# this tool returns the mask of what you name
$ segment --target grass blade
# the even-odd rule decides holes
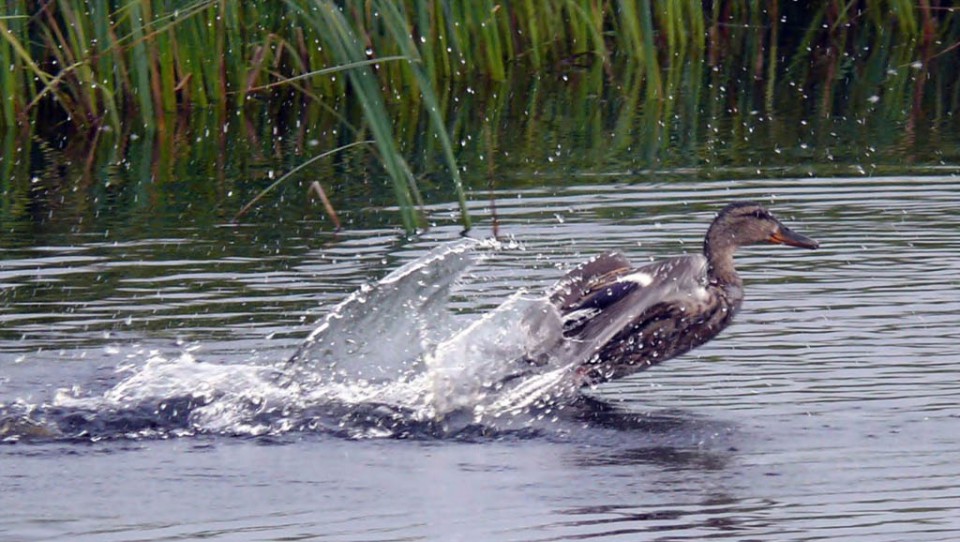
[[[446,128],[439,103],[429,77],[425,71],[407,28],[404,16],[396,4],[389,0],[381,0],[378,4],[387,26],[404,55],[408,56],[411,61],[409,66],[416,78],[421,95],[433,127],[434,132],[441,144],[444,156],[454,184],[461,212],[461,220],[465,229],[470,229],[471,221],[464,191],[463,183],[453,150],[453,146]]]

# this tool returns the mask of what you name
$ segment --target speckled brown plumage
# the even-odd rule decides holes
[[[679,256],[634,269],[623,256],[617,253],[606,253],[571,271],[551,290],[550,299],[564,317],[564,337],[583,345],[584,360],[576,371],[582,386],[624,377],[685,353],[712,339],[731,323],[741,306],[743,298],[742,282],[734,267],[733,254],[739,246],[768,242],[806,248],[817,248],[817,243],[788,229],[760,205],[750,202],[729,204],[721,211],[708,229],[702,254]]]

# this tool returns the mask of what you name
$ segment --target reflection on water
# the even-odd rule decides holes
[[[825,84],[813,74],[782,73],[774,99],[736,64],[690,71],[672,67],[665,96],[645,95],[643,77],[614,80],[601,64],[565,73],[517,73],[511,80],[481,89],[446,89],[446,115],[475,216],[482,220],[493,212],[498,193],[515,196],[518,189],[572,188],[621,182],[626,184],[741,179],[789,179],[844,176],[863,177],[952,174],[960,171],[960,134],[954,113],[957,77],[925,78],[928,67],[913,67],[910,46],[875,51],[877,74],[828,70],[832,74],[843,73],[835,85]],[[364,146],[350,148],[317,162],[270,194],[240,228],[224,227],[244,204],[282,175],[324,152],[351,142],[360,110],[346,106],[338,126],[337,113],[318,107],[259,108],[252,103],[234,119],[222,119],[212,111],[198,110],[158,134],[101,133],[96,149],[88,149],[89,140],[58,134],[45,143],[10,132],[0,143],[0,247],[59,246],[81,234],[108,244],[151,238],[175,223],[193,226],[177,232],[185,238],[223,239],[238,257],[285,256],[293,250],[337,242],[321,203],[309,199],[308,185],[319,180],[348,231],[364,230],[394,238],[398,217],[389,181]],[[396,126],[426,201],[438,205],[426,223],[445,225],[456,221],[453,188],[429,138],[425,111],[403,110]],[[956,63],[940,59],[938,68],[948,75]],[[222,235],[197,234],[223,227]],[[225,248],[212,246],[212,258]],[[914,102],[910,89],[920,89]],[[263,229],[258,224],[282,225]]]

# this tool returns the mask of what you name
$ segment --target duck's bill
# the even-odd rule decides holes
[[[815,249],[820,245],[815,241],[805,236],[795,233],[785,226],[781,226],[769,239],[770,243],[783,244],[800,248]]]

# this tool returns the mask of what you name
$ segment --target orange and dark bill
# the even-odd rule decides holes
[[[803,248],[812,249],[818,248],[819,244],[815,241],[805,236],[795,233],[785,226],[781,225],[777,231],[768,238],[769,242]]]

